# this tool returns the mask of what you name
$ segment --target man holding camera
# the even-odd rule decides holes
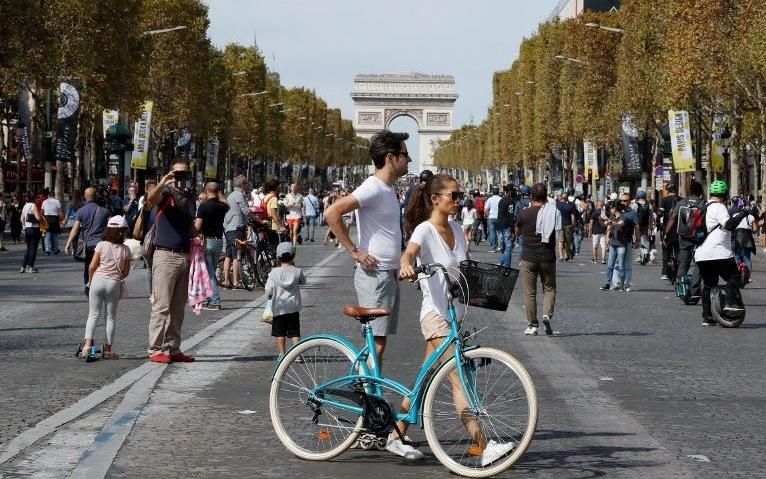
[[[194,231],[193,224],[195,216],[196,198],[191,192],[191,177],[188,164],[182,161],[175,161],[172,166],[172,170],[162,178],[155,188],[146,197],[148,204],[157,205],[155,240],[156,249],[152,261],[152,292],[150,299],[152,308],[149,326],[149,361],[160,363],[183,362],[193,362],[195,359],[182,353],[180,349],[181,331],[188,294],[189,260],[189,252]]]

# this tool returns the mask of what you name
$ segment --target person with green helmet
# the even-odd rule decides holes
[[[718,284],[719,277],[726,281],[726,296],[723,311],[727,313],[741,312],[744,308],[738,302],[739,276],[732,246],[731,234],[743,218],[749,214],[749,210],[744,210],[731,217],[725,204],[729,191],[729,185],[724,180],[716,180],[711,184],[709,192],[710,200],[704,208],[705,229],[706,235],[703,241],[695,250],[694,258],[701,275],[703,283],[702,299],[703,315],[702,325],[707,326],[716,324],[711,312],[710,290]]]

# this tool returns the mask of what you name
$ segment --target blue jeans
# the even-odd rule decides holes
[[[737,263],[744,262],[749,270],[752,271],[752,265],[751,254],[750,250],[739,249],[735,251],[735,256]]]
[[[23,261],[23,267],[34,267],[41,236],[40,228],[28,227],[24,229],[24,233],[26,242],[26,250]]]
[[[513,227],[507,227],[502,229],[503,240],[504,244],[504,250],[502,255],[500,259],[500,265],[502,266],[511,267],[512,258],[513,240]]]
[[[574,241],[574,254],[579,254],[583,237],[581,232],[579,229],[575,229],[573,237]]]
[[[205,254],[206,264],[210,278],[211,287],[213,294],[209,299],[208,304],[213,305],[220,305],[221,301],[219,288],[215,276],[215,271],[223,249],[223,239],[219,238],[205,238]]]
[[[58,233],[53,233],[49,230],[44,237],[44,248],[47,252],[51,253],[55,253],[59,252],[59,248],[58,241],[59,243]]]
[[[498,237],[502,240],[502,234],[501,230],[498,225],[498,219],[494,218],[495,219],[488,219],[488,238],[490,245],[490,249],[496,250],[499,244]]]
[[[304,224],[306,227],[306,239],[310,241],[314,241],[315,237],[315,232],[317,225],[317,216],[306,216],[302,219],[304,219]]]
[[[626,247],[624,255],[624,278],[623,285],[627,287],[632,283],[633,257],[633,248],[630,242]]]
[[[605,277],[605,285],[609,285],[616,286],[624,284],[625,272],[625,266],[626,246],[620,246],[610,245],[607,265],[607,269]]]

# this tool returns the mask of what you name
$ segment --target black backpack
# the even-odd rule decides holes
[[[651,208],[649,204],[645,202],[642,206],[639,204],[638,208],[639,228],[644,229],[648,227],[649,225],[651,213]]]

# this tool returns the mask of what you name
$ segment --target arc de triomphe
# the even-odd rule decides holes
[[[368,138],[381,129],[388,128],[392,121],[399,116],[407,116],[415,120],[418,126],[419,142],[418,148],[420,164],[420,170],[429,169],[436,171],[433,164],[433,152],[439,140],[447,140],[454,129],[454,104],[458,97],[454,90],[454,77],[447,75],[429,75],[418,73],[392,73],[372,75],[366,74],[357,75],[354,80],[354,89],[351,95],[354,102],[355,109],[353,122],[357,135]]]

